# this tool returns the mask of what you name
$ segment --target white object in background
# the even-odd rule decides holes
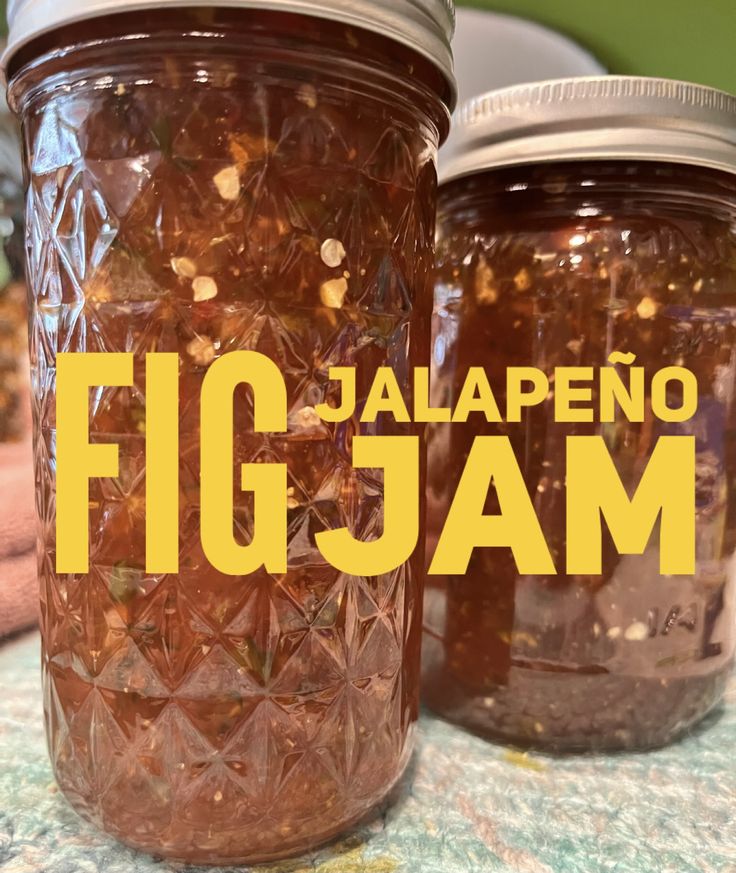
[[[607,70],[592,54],[567,37],[536,23],[512,16],[458,7],[456,30],[453,46],[460,104],[472,98],[500,88],[542,80],[606,74]],[[453,149],[452,135],[442,152],[443,157],[450,154]]]
[[[608,72],[592,54],[567,37],[536,23],[512,16],[458,7],[456,30],[453,46],[460,100],[464,101],[492,90],[514,85],[543,80],[604,74]]]

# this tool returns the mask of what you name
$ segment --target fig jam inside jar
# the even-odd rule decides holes
[[[469,728],[504,742],[556,751],[648,748],[665,744],[698,723],[720,701],[733,664],[736,437],[736,149],[733,139],[736,100],[706,89],[690,103],[663,86],[664,103],[647,104],[647,82],[623,79],[583,86],[576,102],[575,86],[563,83],[507,92],[467,111],[460,149],[447,168],[451,178],[439,188],[438,269],[434,323],[433,404],[453,406],[470,367],[484,367],[503,414],[508,367],[538,367],[553,380],[555,367],[606,367],[612,352],[633,353],[645,371],[647,413],[643,424],[630,424],[620,412],[614,424],[559,424],[554,420],[554,380],[547,401],[525,413],[520,424],[489,424],[481,413],[471,415],[467,424],[434,425],[429,441],[429,539],[436,539],[477,435],[508,435],[558,572],[555,576],[520,576],[510,549],[475,549],[466,576],[430,578],[425,607],[424,693],[432,708]],[[566,437],[602,434],[628,495],[632,497],[661,434],[696,436],[696,576],[660,576],[659,522],[644,555],[620,555],[603,523],[603,574],[589,577],[566,575]],[[695,114],[694,127],[704,106],[719,107],[714,122],[732,121],[720,165],[698,166],[711,144],[674,141],[669,162],[636,150],[640,130],[615,131],[624,94],[629,118]],[[700,402],[696,416],[684,425],[663,424],[650,413],[652,375],[666,366],[683,366],[696,375]],[[598,128],[606,128],[604,155],[594,154]],[[497,131],[519,124],[521,143]],[[572,117],[573,134],[559,117],[551,124],[544,114]],[[485,512],[500,512],[491,487]],[[567,95],[566,106],[551,107],[555,93]],[[540,155],[535,163],[518,163],[524,153]],[[534,116],[541,126],[529,135]]]
[[[345,576],[325,563],[314,542],[319,531],[348,526],[359,540],[380,535],[383,513],[381,472],[351,469],[353,434],[413,434],[412,425],[325,426],[314,407],[331,402],[330,367],[356,366],[359,403],[367,394],[377,367],[390,364],[406,376],[429,359],[437,148],[448,130],[452,85],[444,66],[422,51],[415,21],[406,40],[379,35],[384,4],[365,4],[365,28],[317,15],[337,3],[315,3],[315,18],[291,13],[288,3],[243,3],[244,8],[150,8],[59,27],[22,44],[10,60],[11,98],[23,122],[28,178],[28,246],[38,505],[42,532],[41,587],[44,684],[49,745],[59,786],[79,813],[133,847],[188,862],[224,864],[272,859],[298,853],[339,835],[382,803],[408,764],[417,714],[423,557],[421,551],[396,572],[375,579]],[[289,573],[229,577],[214,570],[201,551],[199,509],[200,389],[209,365],[234,350],[257,350],[278,363],[288,387],[289,434],[254,435],[252,399],[244,387],[236,392],[234,478],[243,463],[285,463],[288,468]],[[90,440],[119,445],[120,477],[90,482],[91,569],[87,576],[55,573],[55,363],[58,352],[133,352],[136,386],[91,390]],[[172,351],[180,357],[180,573],[158,577],[145,572],[145,354]],[[451,4],[427,0],[426,42],[449,47]],[[243,545],[253,539],[253,496],[236,491],[235,536]]]

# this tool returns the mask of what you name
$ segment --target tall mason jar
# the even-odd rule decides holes
[[[484,367],[501,411],[506,409],[506,368],[535,367],[551,380],[548,400],[524,413],[520,423],[492,424],[479,412],[465,424],[435,425],[429,443],[430,537],[436,539],[477,435],[509,437],[557,571],[556,575],[520,575],[510,549],[475,549],[466,575],[434,578],[427,593],[424,686],[429,704],[452,719],[502,741],[556,750],[637,749],[664,744],[698,723],[721,699],[733,662],[735,640],[736,450],[736,98],[706,88],[661,80],[609,77],[544,83],[501,91],[473,102],[462,111],[439,197],[433,392],[435,406],[456,404],[470,367]],[[692,576],[660,575],[659,525],[643,555],[621,555],[603,524],[603,573],[593,576],[567,575],[566,442],[569,436],[602,435],[628,496],[632,498],[661,435],[695,436],[697,572]],[[627,386],[629,366],[619,363],[632,353],[645,372],[644,423],[630,423],[618,408],[615,422],[556,423],[554,373],[557,367],[616,368]],[[700,391],[698,412],[682,425],[664,424],[652,414],[651,389],[653,374],[670,365],[693,371]],[[490,488],[486,513],[500,511],[494,488]],[[594,379],[592,410],[600,406]]]
[[[410,756],[417,712],[423,554],[378,579],[344,575],[325,563],[314,542],[320,531],[347,526],[359,540],[379,535],[383,509],[381,472],[351,469],[353,435],[413,434],[410,425],[325,425],[314,407],[333,400],[328,371],[335,366],[357,367],[359,403],[379,366],[392,365],[409,390],[409,369],[429,362],[437,148],[447,133],[453,90],[449,43],[454,19],[451,0],[311,0],[229,0],[220,4],[144,0],[134,3],[57,0],[39,16],[37,3],[18,0],[10,5],[11,47],[6,57],[12,104],[22,120],[27,174],[27,249],[32,298],[30,318],[41,552],[43,664],[49,746],[59,786],[80,814],[134,847],[189,862],[230,863],[277,858],[329,840],[375,809],[400,777]],[[289,572],[227,577],[207,563],[200,540],[200,391],[208,366],[235,349],[261,352],[279,364],[288,388],[289,430],[285,435],[254,435],[252,405],[244,387],[235,393],[235,472],[243,463],[274,462],[288,465]],[[91,564],[87,575],[59,575],[55,570],[55,365],[58,352],[133,352],[135,387],[92,389],[90,407],[90,441],[119,445],[120,478],[92,480],[89,493]],[[160,576],[145,572],[145,356],[147,352],[176,352],[180,359],[180,573]],[[253,503],[236,491],[235,536],[243,544],[253,537]]]

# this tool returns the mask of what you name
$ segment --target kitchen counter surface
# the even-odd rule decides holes
[[[273,873],[583,873],[736,873],[736,682],[732,683],[725,706],[683,742],[661,751],[648,754],[557,758],[521,753],[490,744],[427,715],[422,720],[418,752],[409,777],[384,813],[343,842],[305,858],[256,869]],[[0,872],[11,873],[163,873],[184,868],[138,854],[111,841],[82,822],[65,803],[53,780],[44,742],[39,675],[39,636],[34,632],[0,646]]]

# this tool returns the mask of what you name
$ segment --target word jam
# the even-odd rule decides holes
[[[254,494],[255,532],[251,542],[242,546],[233,536],[234,393],[240,385],[251,386],[254,400],[254,430],[259,433],[287,433],[287,393],[283,377],[275,362],[256,352],[236,351],[217,359],[206,372],[201,389],[201,539],[208,561],[223,574],[246,575],[263,567],[273,575],[287,572],[287,468],[283,463],[242,464],[240,488]],[[601,435],[567,437],[567,574],[598,575],[602,572],[602,522],[604,518],[619,553],[642,554],[660,520],[660,571],[666,575],[692,575],[695,570],[695,437],[686,435],[660,436],[634,495],[627,494]],[[341,405],[315,407],[323,422],[374,421],[382,414],[401,422],[466,422],[471,414],[484,415],[489,422],[520,422],[526,410],[550,400],[552,381],[557,422],[613,422],[618,413],[633,422],[645,421],[644,369],[631,367],[627,386],[615,366],[560,368],[551,376],[533,368],[512,368],[507,371],[506,409],[502,415],[483,368],[472,368],[454,409],[429,406],[429,371],[419,367],[414,374],[414,410],[408,410],[393,370],[381,367],[362,409],[356,405],[356,374],[352,368],[334,368],[329,375],[339,389]],[[504,436],[478,436],[470,452],[429,572],[434,575],[465,574],[474,548],[510,547],[520,574],[556,574],[556,569],[509,439]],[[57,573],[87,573],[89,561],[89,479],[119,476],[119,453],[116,444],[90,444],[88,407],[90,387],[133,385],[134,355],[121,353],[58,355],[57,388]],[[354,467],[384,470],[384,515],[382,536],[369,542],[357,541],[346,528],[317,533],[316,544],[326,561],[342,572],[369,577],[390,572],[406,562],[418,546],[420,527],[420,440],[418,436],[355,436],[352,445]],[[146,357],[146,572],[178,573],[178,433],[179,363],[177,354],[153,353]],[[696,376],[681,368],[665,368],[654,375],[646,401],[655,416],[666,423],[687,422],[696,414],[698,402]],[[483,514],[490,487],[495,487],[500,514]],[[635,356],[614,353],[608,363],[631,366]]]

